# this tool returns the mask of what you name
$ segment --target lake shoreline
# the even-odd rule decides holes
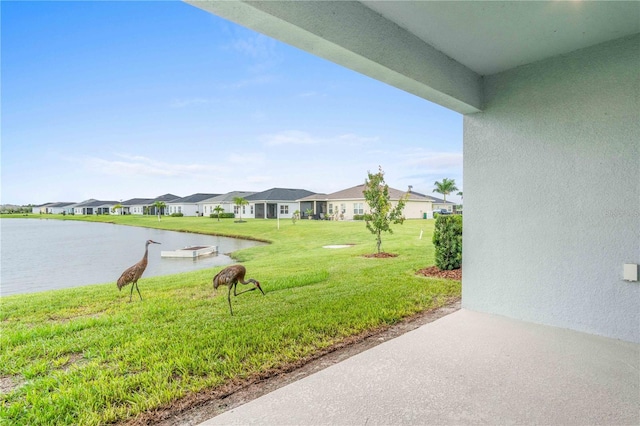
[[[90,220],[48,217],[7,217],[3,215],[0,219],[3,237],[2,264],[2,280],[0,284],[0,298],[18,294],[32,294],[37,292],[114,282],[126,268],[140,260],[144,251],[144,241],[150,239],[163,243],[149,248],[149,263],[142,278],[170,275],[201,269],[206,269],[229,264],[235,261],[231,253],[266,243],[255,238],[231,237],[215,232],[196,232],[184,229],[167,230],[159,228],[118,223],[107,220],[98,222]],[[160,251],[178,249],[193,245],[213,245],[218,247],[218,253],[191,259],[161,258]],[[104,228],[110,224],[115,228]],[[12,219],[28,219],[22,221]]]

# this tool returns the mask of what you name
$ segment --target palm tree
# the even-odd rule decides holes
[[[446,202],[446,196],[451,193],[459,190],[455,185],[455,180],[453,179],[444,178],[441,182],[436,181],[433,185],[437,188],[432,191],[439,193],[443,195],[444,202]]]
[[[459,197],[463,198],[463,192],[461,191],[460,191],[455,195],[461,196]]]
[[[237,210],[239,215],[239,221],[237,222],[242,222],[241,209],[242,206],[249,204],[249,202],[245,199],[241,197],[234,197],[234,199],[233,200],[235,205],[239,207],[238,208]]]
[[[220,221],[220,213],[221,213],[225,210],[219,205],[212,209],[217,213],[218,221]]]
[[[158,217],[158,221],[162,220],[161,219],[161,210],[162,210],[166,207],[166,203],[162,201],[157,201],[153,203],[153,205],[156,209],[156,210]]]

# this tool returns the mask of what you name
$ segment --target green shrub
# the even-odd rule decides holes
[[[174,217],[183,217],[184,215],[184,214],[180,212],[175,212],[177,213],[173,213],[169,216]]]
[[[220,213],[219,218],[235,218],[235,214],[233,213]],[[216,213],[211,213],[209,218],[213,218],[217,219],[218,218],[218,214]]]
[[[462,259],[462,215],[438,215],[435,225],[433,236],[433,242],[435,249],[435,260],[436,266],[443,270],[450,270],[460,268]]]

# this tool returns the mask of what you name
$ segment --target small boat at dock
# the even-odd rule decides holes
[[[196,258],[200,256],[217,253],[217,246],[190,246],[184,248],[172,251],[161,251],[161,257],[191,258]]]

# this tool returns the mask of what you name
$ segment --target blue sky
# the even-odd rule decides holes
[[[180,2],[1,2],[2,204],[38,204],[55,201],[122,200],[139,197],[152,198],[169,192],[183,197],[195,193],[224,193],[235,190],[260,191],[275,187],[302,188],[317,192],[329,193],[364,183],[368,171],[375,172],[381,165],[388,185],[401,190],[412,184],[414,190],[433,196],[433,181],[451,177],[462,191],[462,116],[427,101]]]

